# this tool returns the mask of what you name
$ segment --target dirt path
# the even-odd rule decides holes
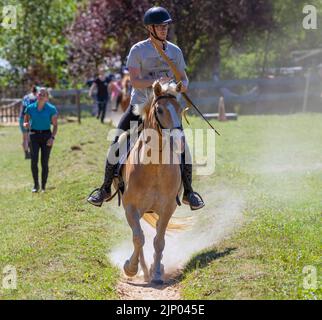
[[[165,277],[165,283],[162,285],[155,285],[148,283],[144,282],[143,276],[138,276],[132,279],[131,278],[123,277],[120,281],[117,287],[117,291],[122,300],[181,300],[179,284],[177,278],[179,272],[178,270],[177,274],[167,275]]]
[[[154,286],[144,282],[143,278],[140,274],[132,279],[127,278],[124,276],[120,281],[117,287],[117,291],[121,299],[132,299],[136,300],[145,299],[165,299],[163,300],[181,299],[180,292],[180,275],[186,264],[195,253],[212,246],[219,242],[240,224],[242,220],[243,197],[225,186],[221,186],[219,191],[208,192],[204,198],[208,206],[199,213],[194,213],[192,221],[192,226],[186,230],[175,233],[166,234],[165,241],[166,244],[162,261],[165,271],[169,276],[165,275],[165,284],[162,286]],[[130,231],[124,240],[109,253],[109,257],[113,263],[123,271],[123,264],[130,256],[133,250],[133,245]],[[148,268],[153,261],[153,239],[155,235],[155,230],[142,221],[141,225],[145,235],[144,253]],[[191,213],[183,206],[176,210],[176,215],[184,217]],[[125,217],[122,218],[126,224]]]

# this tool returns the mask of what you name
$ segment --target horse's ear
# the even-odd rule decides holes
[[[162,93],[162,88],[161,84],[157,81],[153,83],[153,87],[154,95],[157,97],[161,95]]]
[[[176,86],[176,92],[181,92],[182,85],[182,81],[179,81]]]

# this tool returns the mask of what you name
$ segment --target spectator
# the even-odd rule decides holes
[[[132,89],[129,72],[128,70],[125,70],[123,71],[122,86],[121,105],[122,111],[125,112],[129,106],[130,104],[131,93]]]
[[[105,114],[106,112],[106,108],[109,96],[108,88],[109,84],[112,80],[112,75],[106,76],[105,73],[104,68],[100,67],[98,71],[98,76],[94,81],[91,86],[89,92],[89,97],[92,97],[93,90],[96,88],[97,89],[96,100],[98,108],[97,119],[101,119],[101,123],[104,123]]]
[[[115,80],[111,82],[110,89],[111,87],[111,107],[112,111],[117,111],[118,107],[118,105],[121,101],[121,96],[122,90],[121,81],[122,81],[120,73],[115,75]]]
[[[36,102],[37,98],[36,95],[38,87],[36,85],[32,85],[31,90],[31,92],[23,97],[20,112],[19,121],[20,129],[22,133],[22,146],[24,151],[25,157],[25,159],[29,159],[31,158],[30,154],[29,145],[29,137],[28,130],[23,126],[25,113],[28,106],[33,103]]]
[[[45,192],[49,169],[48,165],[50,153],[58,130],[57,117],[57,111],[56,107],[48,102],[49,98],[49,94],[47,88],[40,88],[37,94],[37,101],[34,103],[29,105],[26,110],[24,120],[24,127],[30,129],[31,163],[31,167],[34,184],[32,191],[34,193],[39,191],[38,165],[39,149],[41,152],[42,177],[41,186],[42,192]],[[51,132],[51,123],[53,126],[53,132]]]

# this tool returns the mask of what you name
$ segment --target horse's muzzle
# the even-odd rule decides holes
[[[172,147],[173,145],[173,150],[175,153],[180,154],[184,152],[184,134],[182,128],[174,128],[170,130],[170,142]]]

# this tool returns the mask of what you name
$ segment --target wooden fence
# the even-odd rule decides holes
[[[198,105],[203,112],[216,112],[220,96],[224,97],[227,111],[234,112],[237,108],[239,113],[244,114],[286,113],[311,111],[318,112],[322,112],[322,100],[321,96],[322,90],[322,80],[317,74],[309,73],[307,75],[298,77],[284,77],[231,80],[200,82],[193,82],[189,87],[190,94],[196,105]]]
[[[6,124],[13,123],[18,123],[19,119],[20,109],[21,103],[21,99],[1,99],[0,102],[0,123]]]
[[[203,113],[209,113],[217,112],[219,97],[224,97],[226,108],[226,112],[237,112],[240,114],[262,114],[273,113],[278,114],[282,113],[303,112],[309,111],[322,112],[322,80],[317,74],[309,73],[307,75],[298,77],[282,77],[233,80],[198,82],[192,82],[189,87],[189,95]],[[82,114],[86,111],[92,113],[94,101],[87,97],[88,90],[51,90],[51,100],[57,107],[60,116],[71,115],[76,116],[80,124]],[[0,122],[16,122],[19,115],[19,109],[20,99],[24,94],[21,89],[11,88],[9,89],[0,89]]]

